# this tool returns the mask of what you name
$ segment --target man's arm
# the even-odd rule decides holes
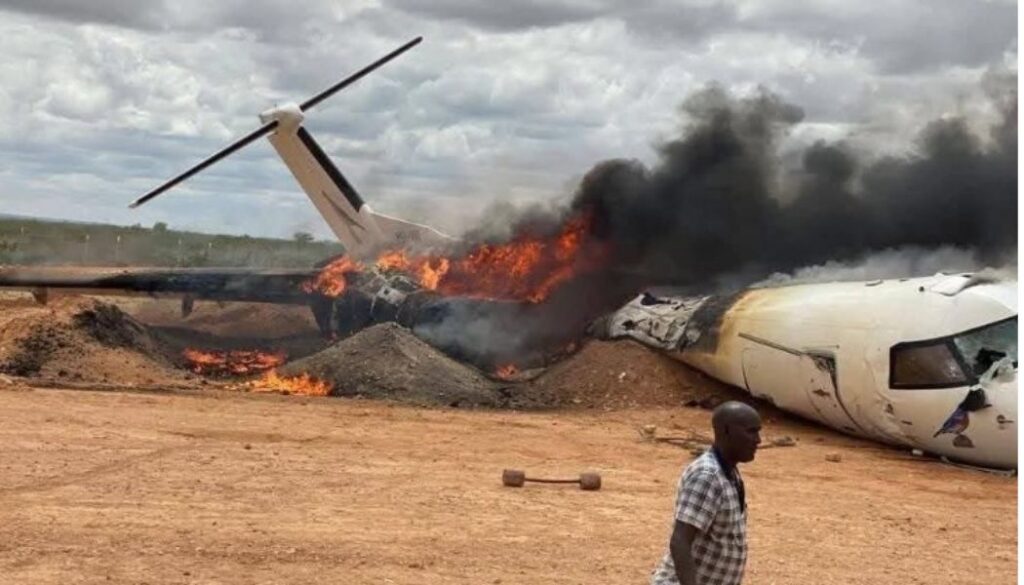
[[[669,545],[670,552],[680,585],[696,585],[696,566],[691,551],[693,542],[698,530],[692,525],[676,520]]]
[[[681,480],[675,516],[675,522],[669,546],[674,565],[681,585],[696,585],[696,564],[692,554],[692,546],[697,535],[709,531],[721,505],[722,491],[719,479],[711,471],[698,469],[691,472],[685,472]]]

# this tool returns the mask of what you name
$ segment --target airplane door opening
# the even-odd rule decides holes
[[[837,368],[835,358],[830,355],[807,353],[804,360],[803,368],[808,373],[806,390],[812,404],[819,413],[821,418],[836,428],[840,428],[851,433],[858,433],[858,426],[849,414],[842,400],[837,380]]]
[[[745,348],[742,355],[743,372],[748,391],[755,396],[768,399],[781,408],[797,412],[835,428],[854,434],[859,432],[858,425],[847,412],[839,391],[836,374],[837,368],[834,356],[823,353],[812,353],[787,347],[746,334],[740,336],[754,342]]]

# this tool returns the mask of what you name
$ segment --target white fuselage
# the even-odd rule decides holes
[[[741,388],[788,411],[854,435],[914,448],[979,465],[1012,469],[1017,466],[1016,281],[976,283],[967,275],[943,276],[870,282],[813,284],[748,290],[728,302],[721,311],[700,313],[700,300],[688,299],[697,309],[662,305],[662,316],[641,316],[650,311],[635,300],[617,314],[629,315],[630,327],[622,328],[623,318],[613,316],[610,336],[628,335],[666,350],[669,354],[721,380]],[[1004,349],[1002,360],[972,362],[981,349]],[[972,389],[977,396],[964,403]]]

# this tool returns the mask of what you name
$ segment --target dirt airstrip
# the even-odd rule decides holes
[[[683,406],[735,396],[734,392],[632,344],[589,344],[526,386],[492,379],[478,383],[504,397],[516,392],[537,409],[417,407],[378,399],[265,395],[226,390],[183,369],[176,348],[197,340],[230,347],[267,330],[245,320],[275,321],[283,332],[275,341],[297,358],[315,359],[321,347],[301,314],[238,306],[202,308],[183,322],[170,306],[134,301],[114,311],[85,298],[43,308],[9,294],[0,304],[0,402],[0,583],[644,583],[665,547],[678,471],[692,456],[688,448],[644,440],[638,430],[653,424],[659,436],[707,433],[707,409]],[[795,446],[766,448],[744,469],[750,508],[750,556],[747,584],[853,583],[1015,583],[1017,560],[1017,479],[951,467],[812,426],[763,406],[766,442],[791,436]],[[586,469],[601,472],[605,485],[596,493],[567,486],[530,484],[521,489],[504,488],[499,479],[505,466],[542,476],[571,477]],[[397,344],[390,361],[436,359],[420,348]],[[36,360],[26,348],[38,347],[48,357]]]

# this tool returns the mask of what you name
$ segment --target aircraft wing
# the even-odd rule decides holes
[[[140,295],[155,297],[186,298],[197,300],[238,301],[291,304],[309,304],[312,295],[304,290],[302,284],[316,277],[318,271],[311,269],[281,269],[259,270],[243,268],[162,268],[44,267],[0,267],[0,289],[31,291],[39,301],[44,303],[49,291],[101,295],[125,296]]]

